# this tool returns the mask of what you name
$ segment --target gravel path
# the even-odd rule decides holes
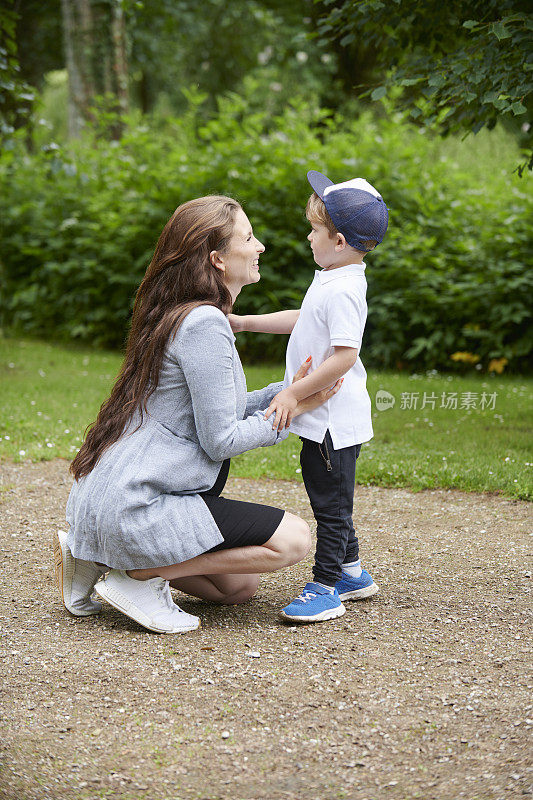
[[[180,605],[203,619],[201,630],[181,636],[153,635],[107,606],[98,618],[74,619],[62,608],[54,582],[50,535],[62,525],[70,482],[65,461],[55,462],[0,465],[0,540],[4,577],[0,591],[3,660],[0,714],[2,718],[0,796],[14,800],[118,798],[136,800],[406,800],[494,800],[532,796],[532,775],[529,742],[533,722],[533,682],[529,676],[531,567],[526,554],[532,519],[530,505],[494,496],[435,490],[416,494],[403,490],[357,487],[357,524],[365,560],[382,591],[372,600],[347,604],[347,614],[337,621],[293,628],[279,621],[276,613],[308,579],[311,561],[263,578],[256,598],[243,606],[222,607],[179,595]],[[229,480],[226,496],[277,504],[313,522],[306,495],[299,483]]]

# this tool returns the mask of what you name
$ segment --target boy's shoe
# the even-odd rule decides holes
[[[160,633],[183,633],[197,629],[200,624],[199,618],[183,611],[173,601],[169,586],[169,582],[159,577],[143,581],[133,579],[127,575],[127,571],[112,569],[107,576],[96,584],[95,589],[98,595],[114,607],[149,630]]]
[[[332,593],[314,582],[308,582],[304,588],[300,596],[287,606],[280,613],[283,618],[302,623],[325,621],[342,616],[346,610],[342,603],[336,590]]]
[[[93,562],[74,558],[67,544],[67,532],[57,530],[54,535],[53,544],[56,580],[63,603],[70,613],[77,616],[89,616],[100,612],[102,608],[101,603],[93,601],[91,597],[96,582],[105,571]]]
[[[337,582],[335,587],[341,600],[355,600],[368,598],[374,595],[379,591],[379,587],[373,580],[371,576],[367,571],[363,569],[360,577],[355,578],[343,571],[341,579]]]

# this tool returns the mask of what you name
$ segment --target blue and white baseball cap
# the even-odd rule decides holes
[[[312,188],[323,201],[327,211],[338,231],[343,234],[349,245],[363,252],[370,251],[363,243],[372,240],[381,243],[384,237],[388,224],[388,210],[379,192],[369,183],[365,179],[359,178],[336,184],[320,172],[312,170],[307,173],[307,178]]]

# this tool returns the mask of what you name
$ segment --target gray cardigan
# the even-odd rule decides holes
[[[174,339],[167,344],[157,387],[148,402],[148,411],[140,428],[134,431],[139,419],[134,420],[120,440],[107,449],[92,471],[73,485],[68,501],[66,518],[70,526],[68,544],[75,557],[100,562],[119,569],[144,568],[179,563],[209,550],[224,540],[199,493],[213,487],[223,461],[255,447],[275,444],[288,436],[286,431],[279,435],[272,428],[272,422],[264,419],[264,413],[274,395],[283,387],[277,382],[255,392],[247,392],[245,376],[235,345],[235,339],[227,318],[214,306],[202,306],[189,313]]]

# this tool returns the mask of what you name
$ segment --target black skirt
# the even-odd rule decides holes
[[[225,498],[220,496],[228,477],[230,466],[230,458],[223,462],[216,481],[211,489],[200,495],[206,504],[216,524],[224,538],[223,542],[207,552],[212,552],[224,549],[256,545],[262,545],[269,540],[279,526],[284,515],[284,511],[276,507]]]

